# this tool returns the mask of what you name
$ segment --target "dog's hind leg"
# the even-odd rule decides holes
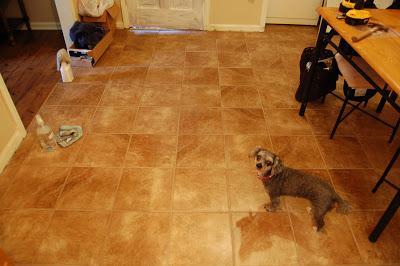
[[[324,218],[325,214],[332,208],[332,203],[331,201],[327,201],[325,202],[318,202],[317,204],[313,204],[313,216],[316,227],[316,231],[320,231],[323,227],[325,225]]]

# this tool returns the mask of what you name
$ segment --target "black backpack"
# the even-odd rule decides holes
[[[309,101],[314,101],[326,95],[330,92],[334,91],[336,87],[336,82],[338,79],[338,73],[339,73],[336,61],[334,58],[334,53],[330,50],[324,49],[320,55],[319,60],[309,95]],[[307,64],[310,63],[315,53],[315,47],[308,47],[303,50],[300,61],[300,83],[295,95],[296,100],[300,102],[302,101],[303,96],[305,89],[305,83],[309,74],[310,74]]]

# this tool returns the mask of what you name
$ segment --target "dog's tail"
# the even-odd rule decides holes
[[[336,196],[335,201],[336,201],[338,205],[336,209],[337,212],[339,213],[346,214],[350,212],[351,210],[351,205],[345,200],[340,197],[340,196],[336,194]]]

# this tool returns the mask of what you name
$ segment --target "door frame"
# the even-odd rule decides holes
[[[27,133],[25,128],[22,122],[15,106],[8,91],[5,83],[1,74],[0,75],[0,99],[4,101],[5,105],[9,112],[13,121],[14,121],[16,126],[14,134],[11,137],[5,147],[0,153],[0,174],[4,168],[12,157],[22,141],[25,137]]]

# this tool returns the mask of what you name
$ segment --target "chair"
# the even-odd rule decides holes
[[[341,54],[337,53],[335,57],[339,70],[344,79],[343,91],[345,97],[338,116],[331,133],[330,138],[331,140],[334,136],[336,131],[340,123],[352,113],[356,109],[357,109],[379,121],[392,128],[392,133],[388,142],[392,142],[398,128],[400,122],[400,118],[395,126],[394,126],[362,109],[358,107],[363,103],[366,105],[371,98],[377,93],[376,89],[355,70],[351,65]],[[379,87],[383,88],[384,91],[388,96],[390,92],[387,85],[373,69],[359,56],[355,56],[352,59]],[[377,112],[381,111],[386,101],[382,99],[377,108]],[[344,114],[346,107],[348,104],[352,106],[352,108],[348,113]],[[392,91],[391,97],[395,98],[393,93]],[[350,101],[358,103],[356,104],[350,103]]]

